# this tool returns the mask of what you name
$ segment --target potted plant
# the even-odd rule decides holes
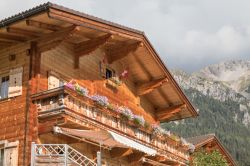
[[[117,86],[119,86],[123,83],[122,82],[119,78],[120,77],[115,76],[117,77],[111,77],[110,80],[114,82]]]
[[[83,96],[87,96],[88,94],[88,90],[86,88],[82,87],[78,84],[75,84],[74,87],[75,91],[79,94]]]
[[[133,121],[135,125],[139,127],[143,127],[145,125],[145,121],[143,117],[143,116],[134,115]]]
[[[115,76],[117,77],[112,77],[108,79],[107,80],[107,85],[108,85],[115,88],[121,85],[122,83],[122,81],[118,78],[120,77]]]
[[[118,110],[120,113],[121,119],[125,121],[133,120],[134,116],[132,112],[129,108],[125,107],[119,107]]]
[[[95,95],[90,98],[95,102],[96,106],[101,107],[105,107],[105,108],[109,105],[108,98],[105,96],[97,95]]]
[[[144,126],[145,130],[150,130],[151,132],[152,128],[151,125],[146,121],[145,120]]]

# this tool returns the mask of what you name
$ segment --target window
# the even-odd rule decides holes
[[[108,79],[116,76],[115,70],[114,70],[108,65],[102,62],[100,62],[100,74],[102,78]]]
[[[106,79],[108,79],[114,77],[114,73],[111,69],[107,68],[106,69]]]
[[[6,77],[0,77],[0,98],[3,99],[8,97],[9,87],[9,76],[4,76]]]

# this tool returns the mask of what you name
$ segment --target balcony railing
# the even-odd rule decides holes
[[[51,165],[49,164],[56,165],[62,165],[67,166],[71,165],[72,166],[97,166],[97,164],[92,160],[82,154],[73,148],[66,144],[38,144],[32,143],[31,152],[31,166],[46,165]]]
[[[146,131],[145,129],[139,128],[133,124],[122,120],[117,113],[113,112],[108,109],[97,106],[92,100],[84,96],[81,96],[72,90],[66,87],[58,88],[39,93],[32,96],[32,100],[34,101],[37,106],[38,114],[38,118],[42,119],[64,113],[69,112],[71,115],[75,113],[78,117],[79,115],[83,118],[87,118],[90,122],[91,121],[106,129],[118,131],[122,134],[124,134],[133,139],[135,139],[148,146],[152,147],[156,149],[161,153],[166,153],[171,159],[176,159],[176,156],[180,157],[184,161],[189,160],[189,155],[188,150],[178,145],[178,143],[168,138],[162,138],[158,137],[151,132],[153,131]]]

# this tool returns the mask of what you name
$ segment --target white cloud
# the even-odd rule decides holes
[[[124,1],[120,0],[69,0],[54,0],[53,2],[73,9],[91,14],[105,19],[142,30],[146,32],[154,46],[157,50],[168,66],[176,68],[183,68],[190,71],[196,70],[209,64],[213,63],[217,63],[222,60],[241,58],[244,59],[250,59],[250,47],[249,43],[250,39],[250,11],[249,9],[250,1],[246,0],[184,0],[128,0]],[[47,1],[44,0],[29,0],[21,2],[18,0],[8,0],[1,3],[0,16],[3,18]]]

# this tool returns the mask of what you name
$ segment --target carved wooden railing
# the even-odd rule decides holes
[[[32,99],[37,106],[38,114],[38,118],[42,119],[53,116],[70,111],[77,114],[77,116],[81,115],[96,123],[97,123],[107,129],[115,130],[132,138],[156,149],[161,153],[167,153],[171,159],[176,160],[176,156],[181,157],[182,160],[185,161],[189,160],[189,154],[187,149],[178,146],[176,142],[170,139],[163,139],[156,136],[150,131],[146,131],[145,129],[139,128],[133,124],[129,122],[122,120],[116,112],[97,106],[90,98],[83,96],[79,95],[72,90],[66,87],[62,87],[50,90],[33,95],[32,94]]]

